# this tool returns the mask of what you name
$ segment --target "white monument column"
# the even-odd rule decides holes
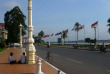
[[[28,45],[26,49],[28,49],[26,51],[27,59],[27,63],[30,64],[35,64],[36,63],[35,60],[35,53],[36,51],[34,45],[33,46],[34,41],[33,36],[33,32],[32,19],[32,0],[28,0]]]
[[[19,25],[20,29],[20,48],[22,48],[22,25],[21,24]]]

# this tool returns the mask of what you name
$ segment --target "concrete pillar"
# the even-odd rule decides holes
[[[34,41],[33,36],[33,32],[32,19],[32,0],[28,0],[28,45],[26,49],[28,50],[26,50],[27,58],[27,63],[30,64],[35,64],[36,63],[35,60],[35,53],[36,51],[34,45],[33,46]]]
[[[19,25],[20,29],[20,48],[22,48],[22,25],[21,24]]]

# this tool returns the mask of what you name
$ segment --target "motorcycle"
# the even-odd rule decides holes
[[[101,48],[100,46],[100,54],[102,52],[106,53],[107,51],[107,49],[105,48]]]

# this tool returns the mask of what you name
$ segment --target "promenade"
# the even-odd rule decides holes
[[[8,61],[8,56],[10,55],[10,51],[11,52],[15,53],[13,55],[13,60],[14,58],[17,62],[19,60],[22,54],[22,51],[18,48],[9,48],[1,52],[0,53],[0,74],[35,74],[33,73],[37,72],[37,61],[38,59],[36,55],[36,64],[9,64]],[[43,61],[42,62],[42,71],[46,74],[57,74],[57,70],[56,70],[49,65]]]

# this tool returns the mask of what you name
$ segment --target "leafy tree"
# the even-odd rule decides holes
[[[92,42],[93,43],[95,44],[96,43],[96,39],[91,39],[90,42],[90,46]]]
[[[35,39],[35,43],[38,43],[39,46],[40,40],[37,36],[37,39]]]
[[[92,42],[93,43],[95,44],[96,43],[96,39],[85,38],[85,42],[90,43],[90,46]]]
[[[110,35],[110,17],[107,22],[108,22],[107,26],[109,27],[108,31]]]
[[[26,33],[26,31],[25,31],[27,27],[25,23],[26,16],[24,15],[18,6],[14,7],[11,11],[7,11],[5,14],[4,20],[5,22],[5,29],[8,30],[8,37],[7,42],[12,43],[19,42],[20,33],[20,29],[19,26],[21,23],[23,27],[22,30],[22,35],[25,35]]]
[[[81,26],[77,21],[74,26],[75,30],[77,33],[77,38],[76,45],[78,41],[78,33],[80,29],[80,25]]]
[[[65,43],[65,38],[69,37],[67,36],[67,32],[65,31],[63,31],[62,34],[63,35],[61,35],[64,40],[64,45]]]
[[[41,37],[45,36],[44,35],[44,33],[45,32],[41,31],[38,33],[38,37],[41,42]]]
[[[44,36],[44,32],[42,31],[41,30],[38,34],[39,37],[43,37]]]
[[[44,32],[42,31],[41,30],[38,34],[38,39],[37,40],[38,46],[41,41],[41,36],[42,38],[44,36]]]
[[[90,38],[85,38],[85,42],[90,43]]]

